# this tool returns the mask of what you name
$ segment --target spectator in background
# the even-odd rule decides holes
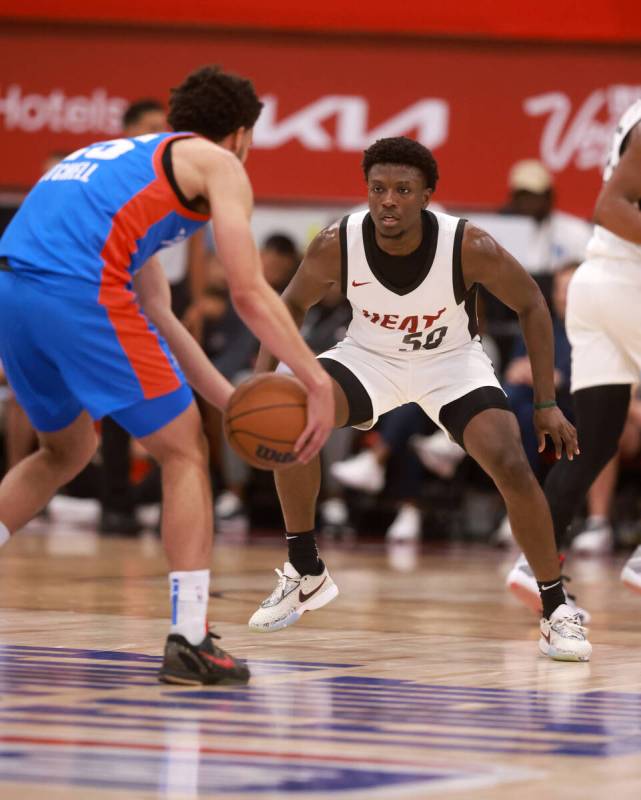
[[[508,177],[509,196],[506,204],[500,209],[500,213],[529,217],[536,223],[527,243],[528,260],[525,267],[533,276],[551,276],[569,263],[580,263],[584,258],[586,246],[592,231],[592,226],[585,221],[555,208],[556,200],[552,175],[541,162],[533,159],[517,161],[511,168]]]
[[[130,455],[131,439],[128,433],[109,417],[104,417],[102,424],[101,451],[102,455],[101,488],[100,494],[101,512],[99,530],[103,533],[126,535],[136,535],[142,527],[136,516],[136,495],[130,481],[131,459]],[[189,322],[189,328],[200,342],[202,329],[201,319],[196,312],[206,284],[207,263],[206,238],[204,229],[194,234],[190,239],[181,241],[160,251],[157,256],[162,265],[170,286],[173,312],[179,318]],[[150,97],[132,102],[123,115],[123,136],[129,138],[163,132],[168,129],[164,105],[159,101]]]
[[[549,305],[551,301],[553,275],[569,263],[581,263],[593,228],[586,221],[557,209],[553,178],[543,163],[534,159],[526,159],[515,162],[508,173],[507,181],[509,194],[506,202],[499,210],[500,214],[529,218],[533,223],[523,235],[527,238],[522,244],[521,262],[538,283]],[[493,336],[499,347],[501,364],[505,364],[511,356],[514,338],[519,333],[516,317],[512,311],[483,289],[478,296],[487,321],[487,333]]]

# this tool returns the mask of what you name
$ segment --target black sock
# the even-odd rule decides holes
[[[320,560],[317,548],[314,531],[312,531],[293,533],[295,534],[287,534],[287,538],[289,561],[300,575],[317,575],[321,574],[324,568],[324,563]]]
[[[567,602],[563,588],[561,576],[559,578],[555,580],[541,582],[537,581],[541,597],[543,607],[542,612],[544,617],[549,619],[553,612],[561,605]]]

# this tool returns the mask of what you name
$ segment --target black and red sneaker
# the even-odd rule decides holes
[[[203,641],[197,645],[192,645],[184,636],[177,634],[170,634],[167,638],[163,662],[157,678],[162,682],[186,685],[217,684],[246,684],[250,677],[249,669],[242,663],[214,644],[213,639],[220,639],[214,632],[208,632]]]

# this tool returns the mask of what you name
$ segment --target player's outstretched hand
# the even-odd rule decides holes
[[[545,435],[549,434],[554,444],[557,460],[562,457],[564,447],[569,460],[573,460],[574,456],[580,454],[576,429],[566,418],[560,409],[556,407],[542,409],[534,411],[534,423],[539,444],[538,451],[542,453],[545,448]]]
[[[311,389],[308,387],[307,424],[295,445],[294,450],[299,461],[306,465],[319,452],[327,439],[334,426],[335,416],[332,382],[329,376],[325,373],[320,384]]]

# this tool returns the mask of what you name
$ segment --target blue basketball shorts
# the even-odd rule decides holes
[[[191,404],[193,395],[165,341],[142,313],[132,292],[124,290],[109,307],[98,302],[96,289],[70,282],[52,292],[43,283],[13,272],[0,271],[0,359],[10,384],[36,430],[43,432],[53,432],[68,427],[84,409],[95,419],[110,415],[136,438],[147,436],[168,424]]]

